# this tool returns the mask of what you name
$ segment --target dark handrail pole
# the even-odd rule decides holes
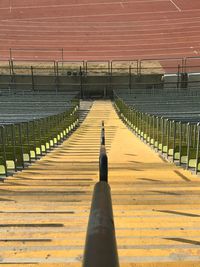
[[[104,145],[105,147],[105,132],[104,125],[104,121],[102,121],[102,125],[101,134],[101,145]]]
[[[116,240],[115,235],[115,229],[113,216],[111,195],[110,188],[109,184],[107,183],[108,179],[108,159],[106,154],[105,143],[105,137],[104,122],[102,122],[101,139],[101,143],[99,159],[99,171],[100,181],[95,185],[88,224],[83,263],[83,267],[119,267],[119,263],[118,256]]]
[[[84,256],[83,267],[119,267],[117,248],[115,236],[115,231],[113,217],[112,204],[110,192],[110,186],[105,182],[98,182],[95,186],[93,196],[90,214],[87,232],[85,251]]]
[[[105,136],[104,121],[102,121],[101,138],[100,154],[99,157],[99,175],[100,181],[104,181],[107,182],[108,180],[108,160],[106,152],[105,143]]]
[[[103,144],[100,149],[99,164],[99,180],[101,181],[108,182],[108,160],[105,147]]]

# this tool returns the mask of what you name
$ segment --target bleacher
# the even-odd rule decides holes
[[[49,92],[15,91],[1,91],[0,94],[0,173],[1,177],[6,176],[14,171],[20,170],[46,153],[64,140],[69,133],[78,125],[78,113],[79,105],[78,92],[59,93]]]
[[[200,148],[199,144],[200,136],[200,108],[199,104],[200,100],[200,92],[195,88],[194,90],[176,89],[172,89],[168,90],[164,89],[160,90],[128,90],[115,90],[114,94],[115,102],[115,107],[122,118],[134,131],[139,137],[165,156],[170,158],[178,164],[183,165],[187,168],[194,168],[196,172],[200,171]]]

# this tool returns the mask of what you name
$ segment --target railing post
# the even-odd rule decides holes
[[[199,159],[199,155],[200,141],[200,123],[198,123],[197,126],[197,144],[196,157],[196,161],[195,172],[197,175],[198,171]]]
[[[132,84],[132,73],[131,64],[129,67],[129,88],[131,94]]]
[[[187,135],[188,133],[187,140],[187,156],[186,169],[190,168],[189,167],[190,154],[191,140],[191,124],[189,123],[187,123]]]
[[[180,83],[180,66],[178,63],[178,67],[177,80],[177,88],[181,88]]]
[[[31,66],[31,72],[32,86],[32,90],[35,91],[35,87],[34,76],[33,66]]]
[[[6,160],[7,162],[6,147],[5,132],[5,126],[1,126],[1,139],[2,145],[3,155],[3,159],[5,171],[5,175],[8,176],[7,167],[7,165]]]
[[[182,126],[182,122],[179,122],[179,125],[180,129],[179,127],[180,131],[179,144],[179,151],[180,155],[179,160],[179,165],[181,165],[181,161],[182,149],[182,135],[183,137],[182,133],[183,127]]]
[[[16,89],[15,77],[14,68],[14,64],[13,60],[10,61],[11,67],[11,80],[12,86],[13,88],[11,89]]]
[[[80,72],[79,70],[80,78],[80,89],[81,99],[83,99],[83,73],[81,65],[80,68]]]
[[[62,66],[63,68],[64,55],[64,48],[61,48],[61,54]]]
[[[9,48],[9,54],[10,62],[12,59],[12,50],[13,49]]]

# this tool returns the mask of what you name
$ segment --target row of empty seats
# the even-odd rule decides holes
[[[194,168],[196,172],[200,171],[200,104],[200,94],[195,91],[194,95],[192,91],[178,90],[171,90],[170,94],[168,94],[168,90],[158,90],[156,95],[150,88],[148,92],[137,90],[134,92],[117,90],[114,92],[115,106],[122,119],[133,129],[138,136],[146,142],[168,157],[171,157],[173,161],[177,161],[179,164],[183,164],[188,168]]]
[[[78,124],[78,115],[79,103],[78,92],[65,93],[39,92],[27,92],[19,91],[14,93],[5,91],[0,93],[0,173],[1,177],[6,176],[14,171],[20,170],[46,153],[52,148],[60,143]]]
[[[178,88],[176,87],[185,88],[198,88],[200,85],[200,73],[171,73],[167,74],[164,74],[162,78],[162,80],[164,83],[164,87],[165,89],[170,88]]]

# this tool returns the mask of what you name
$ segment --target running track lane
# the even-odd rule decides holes
[[[43,0],[37,1],[2,0],[0,4],[0,56],[5,59],[9,57],[8,48],[25,49],[31,49],[31,51],[25,51],[17,50],[13,52],[13,57],[27,59],[35,58],[40,59],[56,59],[60,60],[60,48],[64,48],[64,58],[72,60],[111,59],[124,59],[137,58],[198,56],[200,49],[199,45],[200,13],[200,2],[196,0],[191,1],[185,0],[159,0],[113,1],[97,0],[93,1],[89,0],[75,1],[52,0],[51,2]]]

